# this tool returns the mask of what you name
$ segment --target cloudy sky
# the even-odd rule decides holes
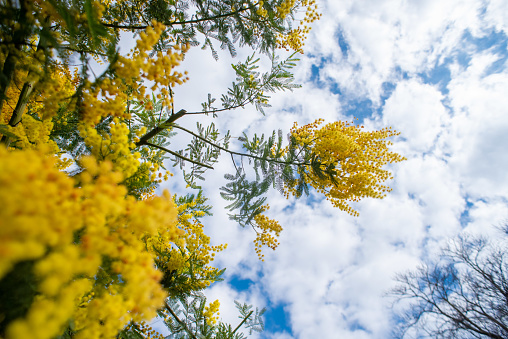
[[[271,131],[280,127],[286,134],[295,120],[301,125],[322,117],[327,121],[359,119],[369,130],[391,126],[402,133],[392,148],[409,159],[390,168],[394,172],[393,191],[383,200],[365,200],[355,205],[361,216],[354,218],[334,208],[319,195],[313,194],[307,198],[286,200],[275,191],[268,193],[269,216],[278,219],[284,228],[278,249],[265,251],[265,262],[261,263],[255,256],[252,230],[243,229],[229,220],[218,190],[225,183],[224,173],[233,171],[227,157],[206,177],[205,192],[214,206],[214,216],[205,220],[206,230],[215,243],[229,243],[229,248],[217,257],[216,266],[227,268],[226,281],[213,286],[207,293],[211,300],[220,299],[223,320],[238,323],[233,299],[268,308],[265,319],[266,331],[253,338],[389,338],[394,321],[390,300],[385,294],[394,284],[393,275],[416,267],[419,262],[432,259],[446,240],[463,231],[487,234],[508,218],[508,46],[508,2],[504,0],[485,1],[465,0],[318,0],[323,17],[315,23],[295,74],[302,89],[273,96],[265,117],[250,108],[225,114],[214,120],[222,131],[231,130],[233,136]],[[212,59],[210,51],[190,51],[184,66],[190,73],[190,81],[178,90],[176,100],[177,109],[198,110],[209,92],[219,97],[235,77],[230,65],[241,60],[249,53],[241,50],[236,60],[221,52],[218,63]],[[174,192],[183,192],[184,186],[179,180],[162,185]],[[190,120],[182,124],[193,126]]]

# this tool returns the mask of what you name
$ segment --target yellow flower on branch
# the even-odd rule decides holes
[[[269,209],[269,205],[265,205],[261,207],[261,212],[254,217],[254,221],[256,229],[257,235],[254,241],[255,246],[255,250],[260,260],[264,261],[264,256],[262,253],[262,247],[266,246],[274,250],[278,247],[279,243],[277,239],[280,235],[282,228],[278,221],[269,218],[265,215],[262,214]]]
[[[219,310],[220,304],[219,300],[215,300],[205,307],[203,314],[207,323],[210,325],[213,325],[217,323],[218,317],[220,314]]]
[[[30,150],[12,151],[0,148],[0,211],[0,279],[5,277],[22,262],[33,261],[33,272],[37,282],[34,287],[37,296],[27,310],[26,316],[13,320],[6,329],[6,338],[51,338],[59,334],[70,319],[74,319],[78,338],[114,337],[130,320],[139,321],[153,317],[167,295],[159,284],[163,274],[156,269],[153,256],[146,249],[144,239],[148,236],[162,235],[167,241],[177,242],[182,233],[176,226],[177,210],[169,193],[143,201],[138,201],[131,197],[126,197],[126,188],[118,183],[123,180],[122,172],[115,172],[113,164],[107,160],[99,163],[92,157],[85,157],[80,161],[85,171],[75,178],[70,178],[55,167],[56,159],[43,153]],[[83,304],[83,297],[91,295],[91,290],[96,293]]]
[[[363,130],[363,126],[359,126],[348,122],[339,121],[320,126],[324,122],[321,118],[313,123],[299,127],[295,124],[291,130],[291,134],[300,150],[309,153],[314,164],[319,164],[319,169],[308,164],[301,174],[303,180],[316,189],[319,193],[323,193],[333,205],[354,216],[359,214],[350,206],[350,202],[355,202],[367,197],[382,199],[392,189],[383,183],[392,177],[390,172],[382,166],[406,160],[403,156],[389,150],[388,148],[392,143],[386,139],[401,134],[390,128],[368,132]],[[293,194],[297,195],[296,182],[292,185],[286,185],[285,189],[286,195]]]

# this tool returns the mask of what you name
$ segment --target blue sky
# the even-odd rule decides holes
[[[228,242],[228,249],[219,255],[216,262],[219,267],[226,267],[226,283],[215,284],[207,293],[210,299],[220,299],[222,318],[234,324],[238,322],[233,299],[266,308],[266,331],[252,338],[370,338],[390,338],[391,329],[396,319],[385,294],[394,284],[393,275],[416,267],[419,262],[433,259],[448,239],[462,232],[489,234],[508,217],[508,64],[508,1],[445,0],[407,1],[402,0],[330,1],[317,0],[324,17],[314,25],[295,75],[302,89],[274,95],[265,116],[248,109],[222,115],[216,122],[223,131],[230,129],[234,135],[270,132],[280,127],[286,134],[295,120],[301,125],[322,118],[328,121],[359,119],[368,129],[380,129],[390,125],[402,133],[394,141],[393,149],[408,157],[406,162],[392,166],[394,180],[390,182],[393,192],[383,200],[365,200],[355,205],[361,217],[355,218],[331,207],[328,202],[313,194],[309,199],[286,200],[275,191],[269,192],[270,216],[279,220],[284,228],[277,251],[266,251],[264,264],[257,260],[252,243],[254,236],[251,230],[242,229],[229,220],[217,190],[224,184],[223,174],[232,170],[226,157],[207,178],[204,190],[214,206],[214,216],[206,221],[207,231],[216,243]],[[183,66],[189,71],[190,81],[176,93],[176,109],[199,110],[209,91],[217,96],[228,87],[235,76],[229,64],[242,60],[250,52],[241,50],[236,60],[222,53],[218,62],[213,61],[208,51],[191,50]],[[168,182],[163,185],[175,192],[184,189],[180,183]]]

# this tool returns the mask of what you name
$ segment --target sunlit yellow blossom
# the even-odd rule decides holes
[[[310,28],[309,24],[319,19],[322,15],[317,11],[318,7],[315,0],[304,0],[300,1],[292,0],[285,0],[276,8],[277,10],[276,15],[283,19],[290,13],[296,11],[301,8],[305,8],[306,10],[304,17],[299,23],[299,25],[295,28],[290,29],[283,33],[279,33],[277,36],[277,47],[283,49],[297,51],[303,53],[304,42],[310,32]]]
[[[216,300],[212,302],[207,306],[206,305],[203,314],[207,323],[211,325],[213,325],[217,323],[218,317],[220,314],[219,310],[220,304],[219,300]]]
[[[161,232],[156,236],[146,237],[147,249],[157,257],[156,264],[163,272],[176,272],[175,276],[192,274],[194,281],[187,284],[181,284],[178,286],[171,286],[172,280],[163,281],[170,289],[170,293],[175,292],[175,287],[180,292],[184,291],[188,292],[192,290],[201,290],[209,286],[220,270],[209,265],[214,259],[215,253],[222,251],[228,246],[226,244],[213,246],[210,243],[210,239],[203,231],[204,226],[196,219],[202,215],[202,211],[192,210],[197,201],[190,203],[186,203],[178,206],[179,215],[177,227],[182,231],[182,235],[175,241],[168,237],[165,233]]]
[[[304,172],[305,180],[320,193],[324,194],[333,205],[355,216],[359,214],[348,204],[366,197],[382,198],[392,189],[383,183],[391,177],[391,173],[381,167],[405,160],[403,156],[389,151],[388,147],[392,143],[385,139],[401,134],[389,128],[371,132],[363,131],[363,126],[358,126],[348,122],[337,121],[318,128],[323,122],[322,118],[312,123],[298,128],[296,122],[291,131],[292,136],[300,147],[312,153],[314,158],[321,162],[321,171],[331,171],[326,175],[320,175],[309,165]],[[297,194],[296,186],[285,186],[286,194]]]
[[[280,235],[282,228],[278,221],[269,218],[262,213],[269,209],[269,205],[265,205],[261,207],[261,213],[257,214],[254,218],[256,229],[257,235],[254,241],[257,254],[260,260],[263,260],[262,247],[266,246],[274,250],[279,244],[277,239]]]
[[[182,232],[176,228],[177,210],[169,193],[142,202],[126,196],[126,188],[118,184],[123,178],[122,173],[113,171],[113,164],[106,160],[99,163],[92,157],[84,157],[80,163],[86,170],[73,180],[55,168],[56,159],[39,152],[29,150],[8,152],[5,148],[0,148],[0,237],[0,278],[13,269],[15,264],[28,260],[35,260],[34,272],[39,282],[36,288],[39,294],[28,310],[26,317],[15,320],[7,328],[7,338],[23,338],[27,337],[50,338],[58,335],[69,319],[73,318],[80,338],[112,337],[131,320],[138,321],[152,318],[166,296],[160,284],[162,273],[156,270],[152,255],[146,251],[144,237],[160,233],[167,242],[176,242]],[[113,280],[115,276],[122,276],[122,282]],[[90,289],[95,292],[91,298]]]

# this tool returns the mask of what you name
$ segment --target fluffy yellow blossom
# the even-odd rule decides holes
[[[386,165],[406,160],[403,156],[389,151],[388,147],[392,143],[386,139],[401,134],[390,128],[368,132],[363,130],[363,126],[358,126],[348,122],[337,121],[318,128],[323,122],[322,118],[312,123],[298,128],[296,122],[291,131],[291,134],[300,149],[311,153],[313,159],[320,162],[322,174],[316,172],[311,166],[307,166],[303,174],[305,180],[320,193],[324,194],[333,205],[355,216],[359,214],[348,203],[358,201],[363,197],[382,198],[392,189],[382,183],[392,178],[390,171],[381,168]],[[285,186],[286,194],[297,194],[296,186]]]
[[[258,4],[258,8],[256,12],[259,15],[263,17],[267,17],[265,16],[269,13],[268,12],[264,7],[264,1],[260,0]]]
[[[123,175],[113,170],[114,165],[106,160],[99,163],[92,157],[84,157],[80,163],[86,170],[74,179],[68,177],[55,167],[56,159],[32,150],[10,151],[0,148],[0,240],[0,279],[15,268],[16,264],[29,260],[34,262],[33,270],[38,282],[36,286],[37,296],[28,309],[26,315],[11,322],[6,331],[6,338],[52,338],[60,333],[70,319],[74,320],[77,338],[111,338],[131,320],[138,321],[152,318],[166,296],[160,284],[162,273],[156,269],[153,256],[147,251],[144,239],[148,236],[159,235],[169,242],[177,242],[181,232],[176,226],[177,210],[169,193],[143,201],[138,201],[131,197],[126,197],[126,188],[119,184],[123,179]]]
[[[269,209],[269,205],[265,205],[261,207],[261,213],[256,215],[254,219],[257,235],[254,241],[255,247],[256,252],[260,260],[264,261],[262,251],[262,247],[266,246],[274,250],[279,244],[277,239],[280,235],[282,228],[278,221],[269,218],[265,215],[262,214]]]
[[[60,247],[73,242],[73,233],[82,226],[79,203],[80,193],[74,190],[73,181],[63,173],[54,168],[55,159],[40,154],[34,151],[9,152],[0,146],[0,207],[0,241],[2,245],[0,249],[1,258],[0,265],[0,278],[4,276],[18,261],[40,259],[46,252],[47,247]]]
[[[50,134],[53,128],[53,123],[51,119],[37,120],[29,115],[25,115],[20,123],[14,127],[10,127],[10,132],[17,136],[17,140],[14,141],[13,145],[18,148],[27,149],[40,149],[41,145],[45,145],[42,147],[49,148],[47,151],[52,154],[56,154],[60,151],[56,143],[50,139]]]
[[[283,49],[297,51],[303,53],[304,42],[311,29],[308,25],[317,20],[322,16],[318,11],[318,7],[315,0],[304,0],[300,1],[292,0],[284,0],[281,5],[276,7],[276,16],[283,19],[292,12],[296,12],[301,8],[305,8],[305,14],[303,19],[299,21],[297,28],[288,29],[286,32],[277,34],[277,47]]]
[[[178,220],[177,227],[182,233],[176,242],[168,237],[165,233],[161,232],[156,236],[146,237],[146,243],[147,247],[152,254],[157,258],[156,263],[160,270],[168,273],[173,272],[172,274],[164,277],[162,282],[167,289],[172,293],[195,291],[201,290],[209,286],[213,282],[215,277],[219,274],[220,270],[209,265],[214,260],[215,254],[225,249],[228,244],[218,245],[214,246],[210,244],[210,238],[204,232],[204,227],[197,218],[201,217],[203,212],[194,209],[197,202],[193,201],[178,206]],[[175,284],[174,279],[179,276],[187,276],[191,278],[185,283]]]
[[[125,123],[121,123],[118,119],[114,119],[110,126],[110,134],[104,133],[102,136],[95,128],[89,127],[85,124],[80,124],[78,128],[87,145],[91,148],[93,156],[100,161],[109,160],[113,165],[113,169],[123,173],[124,177],[128,178],[138,170],[140,153],[131,152],[131,145],[128,138],[129,130]]]
[[[294,6],[295,6],[296,0],[284,0],[281,4],[280,6],[276,6],[277,11],[276,15],[281,18],[284,19],[291,11]]]
[[[218,322],[218,317],[220,314],[219,310],[220,304],[219,300],[216,300],[212,302],[207,306],[206,305],[203,314],[207,323],[210,325],[214,325]]]

